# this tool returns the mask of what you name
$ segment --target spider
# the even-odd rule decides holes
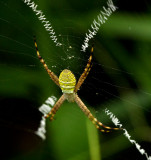
[[[76,79],[74,75],[70,70],[66,69],[65,69],[60,73],[59,78],[50,70],[44,60],[41,56],[38,49],[36,39],[34,36],[34,42],[38,58],[43,65],[45,69],[49,75],[52,80],[60,87],[63,93],[52,109],[45,117],[45,118],[49,118],[50,116],[50,120],[53,120],[56,113],[59,109],[65,100],[67,100],[70,102],[76,102],[77,104],[89,119],[95,126],[98,129],[102,132],[109,132],[112,130],[120,130],[120,128],[112,128],[108,126],[106,126],[97,120],[98,119],[94,117],[90,111],[78,96],[77,92],[80,88],[84,81],[88,75],[90,70],[91,70],[92,64],[92,58],[93,50],[93,46],[92,46],[89,59],[83,73],[81,75],[77,83],[76,84]]]

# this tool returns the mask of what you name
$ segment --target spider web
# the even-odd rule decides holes
[[[0,63],[0,78],[1,100],[2,108],[16,102],[12,101],[8,104],[5,102],[11,98],[16,99],[17,102],[15,111],[17,110],[19,114],[13,123],[9,124],[11,120],[5,120],[6,113],[5,109],[1,112],[3,116],[1,119],[3,126],[13,126],[17,128],[23,128],[31,133],[35,132],[37,126],[36,122],[42,118],[36,106],[40,106],[48,97],[53,95],[58,98],[61,94],[60,90],[53,83],[43,69],[37,58],[33,42],[33,35],[36,35],[39,52],[45,60],[51,70],[58,75],[65,68],[69,69],[76,75],[77,81],[86,66],[92,44],[94,44],[93,66],[86,80],[78,93],[81,98],[88,107],[92,107],[95,112],[97,117],[102,121],[107,122],[105,114],[102,112],[107,106],[117,115],[119,119],[122,119],[125,126],[129,128],[140,125],[140,126],[147,125],[150,112],[150,105],[151,93],[150,88],[149,63],[142,54],[144,50],[150,51],[148,44],[149,37],[143,36],[145,43],[141,43],[141,46],[136,50],[139,45],[138,40],[142,35],[132,35],[135,27],[131,22],[129,25],[123,24],[121,28],[126,25],[125,30],[128,35],[122,38],[122,30],[113,23],[117,20],[115,16],[121,16],[120,13],[113,13],[109,18],[105,24],[101,26],[100,30],[94,39],[90,39],[89,46],[85,52],[81,52],[81,46],[83,43],[85,36],[93,21],[101,10],[103,6],[106,6],[106,2],[102,2],[96,1],[85,3],[81,1],[75,2],[61,2],[58,4],[47,1],[43,3],[37,2],[39,7],[45,14],[52,24],[58,39],[62,46],[57,48],[49,37],[49,35],[45,30],[42,23],[38,19],[31,9],[21,1],[17,0],[15,2],[1,0],[0,4],[1,8],[0,17],[1,24],[0,37],[1,44],[0,49],[1,58]],[[31,125],[27,124],[21,125],[26,122],[27,118],[22,118],[21,114],[24,109],[28,115],[30,110],[37,116]],[[26,104],[19,108],[18,102],[21,106],[24,102],[23,99],[26,99]],[[120,8],[124,8],[121,3],[117,4],[120,12]],[[134,19],[129,19],[129,15],[124,15],[130,22]],[[145,21],[148,25],[148,20],[146,17]],[[146,54],[148,60],[150,56]],[[82,116],[79,111],[78,115]],[[136,111],[135,116],[132,114]],[[140,10],[136,10],[136,14]],[[117,24],[122,25],[118,21]],[[119,32],[116,35],[115,31]],[[29,119],[31,121],[31,114]],[[139,125],[137,121],[141,122]]]

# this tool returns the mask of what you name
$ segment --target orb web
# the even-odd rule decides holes
[[[91,106],[99,120],[104,121],[110,124],[110,121],[102,111],[107,107],[114,113],[115,113],[126,128],[130,128],[136,126],[146,126],[146,130],[150,126],[148,119],[150,112],[150,99],[151,94],[150,87],[150,62],[149,64],[150,55],[148,54],[151,50],[149,46],[150,37],[148,36],[149,30],[142,31],[144,23],[150,27],[148,16],[136,13],[134,16],[130,14],[123,14],[120,9],[126,7],[113,1],[115,5],[119,7],[100,28],[97,34],[90,40],[85,52],[80,51],[85,39],[86,33],[89,32],[94,21],[104,6],[106,6],[106,2],[87,2],[87,4],[80,2],[73,6],[70,2],[62,8],[58,5],[54,6],[54,4],[47,1],[43,3],[37,3],[39,8],[43,11],[45,15],[52,25],[58,41],[62,45],[59,47],[51,41],[50,36],[43,25],[39,20],[30,7],[23,2],[17,0],[13,3],[10,1],[1,0],[0,4],[1,8],[0,15],[1,28],[0,33],[0,52],[1,56],[0,65],[0,72],[1,76],[0,83],[1,93],[2,97],[17,97],[21,98],[29,97],[35,102],[37,98],[40,106],[51,94],[58,99],[61,93],[55,84],[51,81],[38,60],[36,54],[33,41],[33,37],[35,34],[40,53],[52,71],[59,76],[60,72],[64,69],[69,69],[74,73],[77,81],[86,66],[90,54],[91,46],[94,45],[93,66],[86,80],[78,93],[81,98],[86,103],[89,108]],[[137,16],[135,21],[136,14]]]

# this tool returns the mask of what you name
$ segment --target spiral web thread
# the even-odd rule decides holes
[[[109,7],[105,8],[103,5],[103,10],[101,10],[99,16],[98,14],[97,19],[98,20],[94,19],[92,24],[91,25],[91,29],[88,29],[88,34],[87,32],[83,43],[81,48],[83,49],[81,51],[85,52],[86,50],[87,47],[88,49],[89,44],[88,44],[90,39],[94,38],[95,34],[96,35],[100,28],[102,24],[103,24],[108,20],[107,16],[108,18],[112,13],[116,11],[117,7],[115,6],[114,5],[112,1],[113,0],[108,0],[107,2],[107,6]]]
[[[58,41],[57,37],[53,28],[51,24],[47,19],[43,12],[42,11],[37,9],[38,5],[34,2],[30,0],[23,0],[25,4],[27,4],[35,13],[37,17],[38,15],[38,18],[42,23],[46,30],[47,31],[49,32],[50,36],[50,37],[52,40],[56,45],[56,46],[60,46],[63,45],[59,42]]]
[[[50,97],[46,100],[44,104],[43,104],[39,107],[39,111],[43,114],[42,118],[40,122],[40,125],[38,129],[35,133],[37,135],[43,139],[44,141],[46,139],[46,135],[45,137],[46,131],[46,121],[45,116],[51,111],[52,107],[50,106],[54,106],[55,102],[56,102],[57,98],[53,96]]]
[[[88,29],[88,34],[87,32],[82,45],[81,50],[81,51],[85,52],[89,45],[88,42],[89,44],[90,39],[94,38],[95,34],[96,35],[100,28],[102,24],[103,24],[107,21],[109,16],[114,12],[116,11],[117,7],[113,4],[112,0],[108,0],[107,3],[107,7],[104,7],[103,5],[103,10],[100,10],[100,14],[97,17],[97,21],[95,18],[93,21],[91,25],[91,29]],[[56,46],[60,46],[63,44],[59,42],[58,41],[58,40],[55,32],[51,24],[47,19],[43,12],[42,11],[37,9],[38,7],[38,5],[34,2],[30,0],[23,0],[23,2],[29,6],[35,13],[38,18],[43,24],[43,25],[47,32],[48,31],[52,40],[56,45]]]
[[[148,156],[148,155],[145,150],[141,148],[141,147],[135,140],[131,139],[131,137],[127,130],[125,128],[121,129],[124,131],[123,135],[133,144],[137,147],[136,148],[141,154],[146,156],[147,160],[151,160],[151,156]],[[122,125],[117,117],[111,112],[106,108],[105,111],[105,113],[109,116],[112,121],[117,127],[122,128]]]

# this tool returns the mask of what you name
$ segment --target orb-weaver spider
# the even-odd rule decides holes
[[[39,51],[37,47],[36,39],[34,38],[35,47],[36,49],[37,55],[40,61],[43,65],[45,69],[48,73],[50,77],[61,89],[63,93],[63,94],[56,103],[52,109],[46,116],[45,118],[51,117],[50,118],[52,121],[56,113],[61,106],[64,101],[67,100],[70,102],[76,102],[81,109],[89,119],[90,119],[97,129],[98,129],[102,132],[110,132],[110,130],[120,130],[120,128],[113,128],[106,126],[100,122],[94,117],[90,111],[85,105],[79,97],[77,93],[77,92],[83,83],[87,76],[92,66],[91,62],[92,60],[93,48],[92,46],[90,54],[91,53],[86,66],[77,83],[76,84],[76,79],[74,75],[70,70],[66,69],[63,70],[60,74],[59,78],[49,69],[44,60],[40,55]],[[102,129],[103,128],[105,129]]]

